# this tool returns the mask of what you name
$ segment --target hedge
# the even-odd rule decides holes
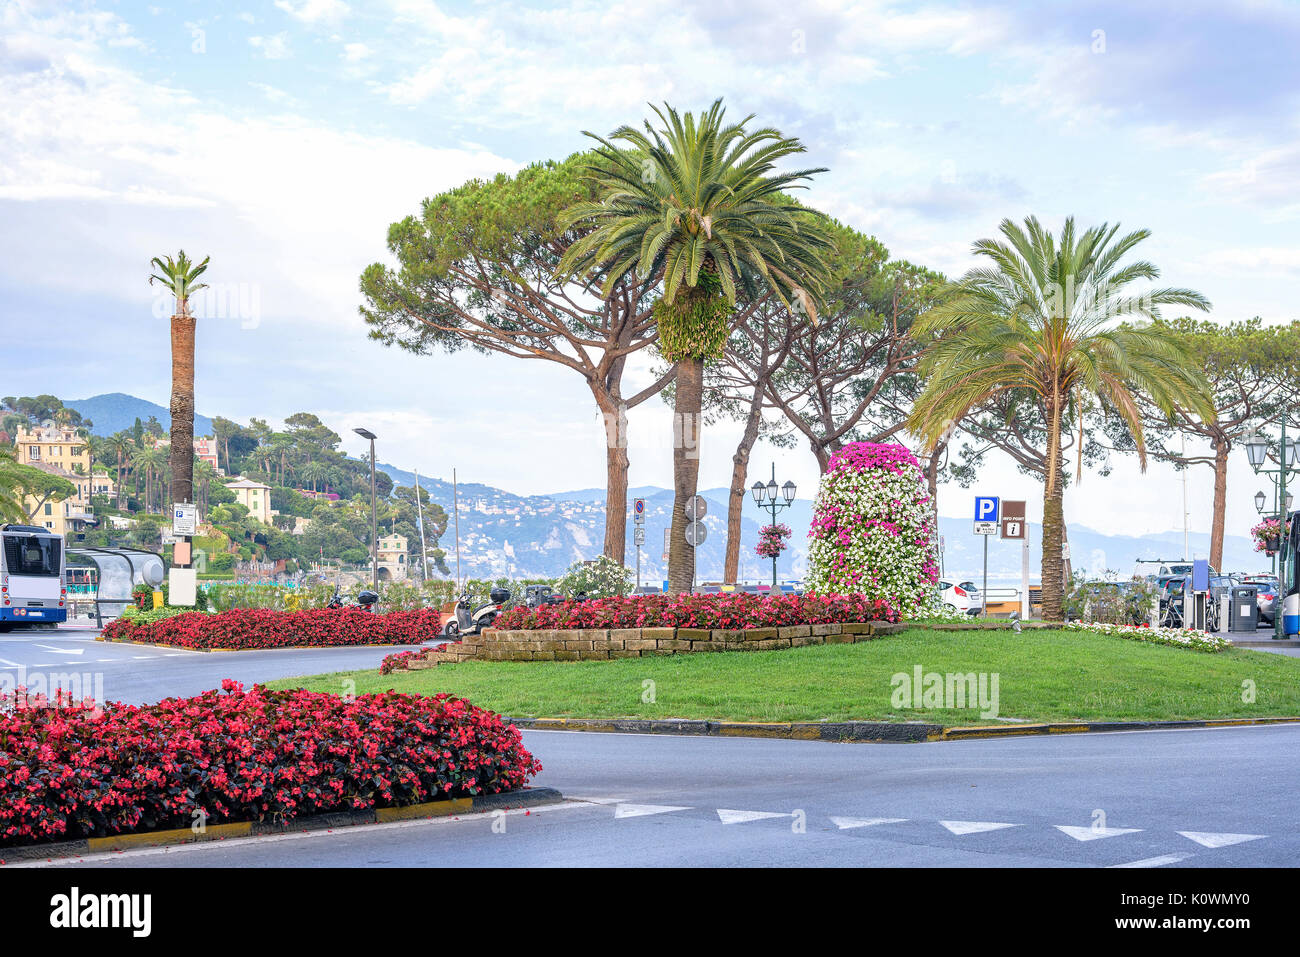
[[[760,595],[738,592],[694,595],[641,595],[548,605],[532,609],[522,606],[507,610],[495,620],[494,627],[505,630],[671,627],[736,629],[872,621],[898,621],[899,613],[884,601],[870,599],[860,594],[838,595]]]
[[[442,621],[438,612],[426,610],[374,613],[355,608],[317,609],[289,612],[264,609],[235,609],[217,614],[189,612],[158,620],[136,623],[126,618],[117,619],[103,628],[102,639],[108,641],[124,640],[194,649],[253,649],[394,644],[419,644],[439,636]]]
[[[301,815],[377,807],[397,807],[440,799],[516,790],[541,771],[541,765],[522,745],[519,730],[496,714],[449,695],[367,694],[348,700],[332,694],[297,690],[271,691],[259,685],[249,692],[227,679],[222,689],[143,706],[50,701],[11,695],[0,709],[0,844],[31,843],[232,821],[288,822]]]

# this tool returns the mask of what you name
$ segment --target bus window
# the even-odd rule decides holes
[[[61,576],[61,541],[55,538],[22,535],[6,534],[3,539],[5,570],[12,576]]]

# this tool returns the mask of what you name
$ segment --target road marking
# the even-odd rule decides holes
[[[11,667],[23,667],[22,665],[16,662],[13,662],[6,659],[0,658],[0,665],[3,665]]]
[[[955,835],[960,836],[975,833],[980,833],[1000,829],[1021,826],[1017,824],[994,822],[950,821],[940,821],[939,823]]]
[[[615,819],[661,814],[691,809],[689,807],[673,806],[644,805],[621,803],[615,807]]]
[[[877,818],[834,817],[830,819],[840,829],[848,829],[872,826],[889,823],[903,823],[909,819]]]
[[[1237,844],[1264,838],[1264,835],[1180,831],[1179,834],[1205,847],[1213,849]]]
[[[157,656],[132,656],[132,660],[155,660]]]
[[[63,649],[56,647],[34,643],[34,647],[40,648],[44,650],[48,650],[57,653],[71,655],[80,655],[84,654],[85,649]]]
[[[1140,832],[1143,829],[1120,828],[1081,826],[1074,826],[1056,825],[1057,829],[1077,840],[1082,842]]]
[[[1192,855],[1171,854],[1115,865],[1110,865],[1111,868],[1147,868],[1158,867],[1179,862],[1186,859]]]
[[[587,803],[604,805],[625,803],[626,799],[619,797],[610,797],[604,796],[600,797],[578,796],[572,796],[570,799]]]
[[[776,818],[788,818],[792,815],[788,813],[756,811],[725,809],[717,809],[717,813],[723,824],[743,823],[761,819]]]

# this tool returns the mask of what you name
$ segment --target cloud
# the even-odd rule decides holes
[[[296,3],[291,0],[275,0],[275,6],[299,22],[310,24],[325,22],[334,23],[350,14],[350,7],[341,0],[300,0]]]
[[[343,52],[340,57],[346,61],[352,63],[359,62],[373,55],[374,51],[364,43],[357,42],[345,44]]]
[[[271,36],[253,36],[248,39],[249,44],[255,49],[266,59],[275,60],[288,59],[291,55],[286,33],[279,33]]]

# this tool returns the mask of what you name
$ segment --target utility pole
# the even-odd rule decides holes
[[[378,593],[377,528],[376,466],[375,441],[377,437],[374,433],[363,428],[356,428],[352,431],[364,438],[368,439],[370,444],[371,498],[372,525],[371,546],[372,580],[372,590]]]
[[[415,493],[417,508],[417,523],[419,527],[421,544],[421,568],[422,582],[427,582],[427,570],[426,565],[427,559],[426,542],[422,514],[421,490],[418,469],[415,472]]]
[[[456,546],[456,561],[458,590],[463,586],[462,582],[461,561],[459,531],[459,517],[457,476],[456,469],[453,469],[453,491],[454,513],[454,522]]]

